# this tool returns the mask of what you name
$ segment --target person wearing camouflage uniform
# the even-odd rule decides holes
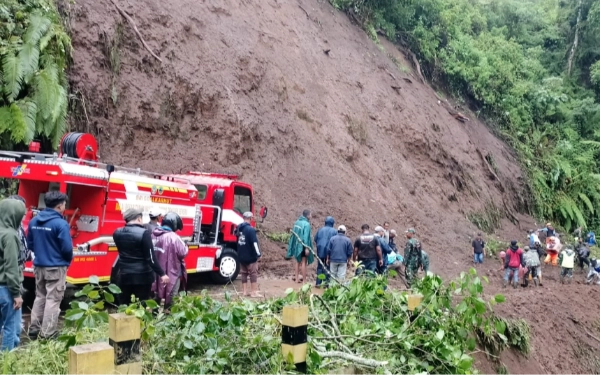
[[[405,232],[408,240],[405,247],[404,252],[404,257],[405,273],[406,283],[410,286],[412,282],[417,275],[418,271],[422,264],[422,259],[421,246],[419,241],[415,237],[415,231],[412,227]]]

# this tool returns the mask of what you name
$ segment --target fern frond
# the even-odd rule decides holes
[[[48,30],[52,22],[47,18],[36,12],[37,13],[32,13],[29,19],[29,24],[23,38],[24,43],[29,44],[37,45],[42,37]]]
[[[28,127],[26,122],[24,113],[20,110],[22,109],[14,103],[12,103],[9,108],[12,119],[12,124],[10,130],[10,135],[12,140],[17,143],[25,141],[28,130]]]
[[[0,134],[1,136],[4,132],[12,127],[12,115],[10,111],[10,107],[8,106],[0,106]]]
[[[594,212],[594,207],[591,201],[588,197],[588,196],[582,193],[579,193],[579,197],[586,205],[591,214],[595,213]]]
[[[24,78],[24,83],[28,84],[35,72],[38,68],[40,51],[36,45],[29,43],[25,43],[21,48],[19,52],[18,56],[21,72]]]
[[[67,106],[67,92],[65,88],[60,85],[56,88],[58,88],[58,95],[57,95],[54,108],[52,112],[51,121],[54,123],[56,123],[59,117],[63,111],[63,108]]]
[[[3,90],[9,101],[12,101],[18,96],[21,89],[21,85],[23,78],[22,70],[17,57],[13,51],[9,51],[4,57],[2,62],[3,78],[4,85]]]
[[[27,130],[25,134],[24,143],[28,143],[34,139],[36,128],[36,123],[37,107],[35,103],[31,100],[21,100],[14,103],[21,109],[21,111],[24,115],[25,122],[27,126]]]
[[[39,47],[40,51],[44,51],[47,46],[52,38],[56,35],[56,27],[53,25],[40,40]]]
[[[577,223],[579,226],[586,227],[586,222],[582,213],[580,209],[575,205],[574,204],[573,209],[576,219]]]
[[[60,95],[58,77],[56,66],[52,65],[38,72],[35,79],[35,101],[38,108],[38,121],[43,120],[43,132],[46,136],[50,136],[54,127],[52,120],[54,108],[55,109],[57,97]]]

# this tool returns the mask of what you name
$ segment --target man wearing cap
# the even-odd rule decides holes
[[[362,274],[365,270],[373,273],[377,272],[378,267],[383,266],[383,257],[381,248],[379,245],[379,241],[377,237],[369,232],[369,224],[363,224],[361,228],[363,232],[356,240],[354,243],[353,260],[362,262],[360,266],[356,269],[356,276]]]
[[[318,230],[315,236],[314,240],[316,244],[317,251],[317,255],[319,259],[317,266],[317,270],[316,287],[319,288],[323,282],[327,283],[329,278],[328,272],[326,272],[327,247],[331,238],[338,234],[334,226],[335,222],[333,216],[327,216],[325,220],[325,225]]]
[[[417,275],[418,271],[421,266],[422,262],[421,246],[420,242],[415,237],[415,231],[413,228],[409,228],[405,233],[406,233],[407,240],[404,251],[404,257],[405,273],[406,283],[410,286],[412,282]]]
[[[165,273],[157,261],[150,232],[143,226],[142,215],[142,211],[135,209],[129,209],[124,212],[123,216],[126,226],[117,229],[113,234],[113,238],[118,251],[118,259],[115,265],[119,274],[119,286],[122,292],[120,298],[120,302],[124,304],[130,303],[132,295],[141,301],[145,301],[150,299],[152,285],[158,276],[160,279],[161,283],[165,285],[169,283],[169,278]]]
[[[326,258],[326,262],[329,266],[332,277],[338,282],[343,283],[345,280],[346,273],[351,264],[351,259],[353,251],[351,240],[346,235],[346,228],[344,225],[340,225],[337,230],[337,234],[331,238],[326,249],[327,254]]]
[[[143,226],[151,232],[149,233],[153,233],[153,232],[156,228],[160,227],[159,221],[162,215],[157,211],[153,210],[152,209],[149,213],[150,222],[146,224]]]
[[[238,245],[237,250],[240,263],[240,272],[244,297],[245,296],[250,296],[254,298],[259,298],[263,296],[258,291],[257,281],[258,279],[258,260],[261,255],[256,234],[256,230],[251,226],[251,223],[253,216],[252,212],[246,212],[243,214],[244,222],[237,227],[238,239]],[[249,295],[247,286],[248,278],[250,279],[251,291]]]
[[[483,259],[485,255],[485,243],[482,238],[482,234],[478,232],[477,236],[472,242],[473,253],[473,257],[475,265],[483,263]]]

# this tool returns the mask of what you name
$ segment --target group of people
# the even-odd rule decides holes
[[[362,224],[361,233],[353,242],[347,235],[347,229],[345,225],[339,225],[336,230],[334,217],[329,216],[325,217],[324,226],[318,229],[313,240],[310,222],[312,213],[308,210],[304,210],[302,214],[294,224],[288,246],[286,259],[295,259],[294,281],[301,283],[306,281],[306,267],[318,259],[317,270],[316,287],[328,286],[331,279],[343,283],[346,278],[346,273],[352,266],[354,262],[359,262],[355,273],[356,277],[362,274],[382,274],[391,268],[404,273],[407,284],[411,284],[420,270],[427,272],[429,268],[429,256],[422,248],[421,243],[416,237],[414,228],[405,231],[407,241],[404,247],[404,255],[400,255],[399,250],[396,244],[397,234],[395,230],[389,230],[389,222],[384,222],[382,226],[376,226],[371,233],[369,224]]]
[[[66,271],[73,257],[69,224],[63,219],[67,199],[66,195],[57,191],[50,191],[44,195],[45,208],[30,220],[26,236],[22,223],[26,213],[25,200],[16,194],[0,201],[0,321],[3,331],[1,350],[10,350],[19,345],[22,328],[22,303],[21,287],[25,262],[33,258],[35,279],[35,300],[32,308],[29,335],[31,339],[51,339],[58,335],[58,320],[60,309],[66,286]]]
[[[517,289],[520,279],[522,287],[528,287],[530,277],[536,286],[542,284],[542,263],[560,266],[559,278],[561,283],[570,283],[573,277],[573,269],[578,265],[582,273],[585,265],[589,269],[587,280],[588,284],[597,279],[600,285],[600,262],[594,258],[590,258],[590,251],[589,247],[596,244],[594,232],[590,232],[584,240],[581,227],[574,232],[575,238],[575,245],[568,244],[563,248],[558,234],[550,222],[545,227],[537,230],[530,230],[528,236],[529,245],[520,248],[517,240],[512,240],[509,247],[504,251],[500,252],[501,270],[504,270],[503,286],[511,285]],[[472,243],[474,258],[474,263],[482,263],[485,245],[480,232]],[[543,247],[540,236],[544,239],[545,245]]]

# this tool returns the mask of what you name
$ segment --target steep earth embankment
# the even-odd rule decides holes
[[[477,230],[467,216],[489,212],[492,206],[515,213],[527,209],[523,175],[510,149],[477,120],[460,123],[449,112],[430,87],[420,82],[402,53],[386,40],[377,45],[344,15],[323,1],[173,0],[116,1],[132,17],[150,48],[162,59],[162,63],[149,54],[111,0],[82,0],[62,7],[72,32],[74,62],[69,77],[74,96],[71,123],[74,129],[98,134],[103,160],[165,173],[190,170],[235,172],[255,187],[257,204],[269,206],[270,214],[262,229],[273,233],[287,230],[305,207],[313,210],[316,226],[330,213],[356,236],[362,223],[379,224],[388,219],[397,230],[415,226],[431,256],[434,269],[449,278],[470,266],[468,258],[469,237]],[[577,338],[564,329],[533,337],[532,367],[523,367],[523,358],[507,359],[510,371],[591,371],[575,357]],[[543,320],[544,310],[559,294],[540,290],[511,298],[512,290],[502,311],[515,311],[541,329],[553,330],[553,325]],[[283,250],[273,243],[264,243],[263,269],[276,276],[288,275],[290,266],[282,260]],[[503,218],[503,236],[522,236],[532,220],[517,214],[521,229]],[[580,322],[590,323],[582,300],[573,309]],[[548,342],[554,347],[564,347],[567,354],[558,356],[544,349]],[[551,313],[564,321],[567,313]],[[494,275],[492,290],[499,283]],[[593,341],[585,340],[590,350]]]

